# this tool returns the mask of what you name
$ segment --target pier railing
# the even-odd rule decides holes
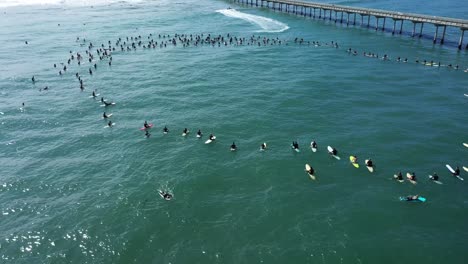
[[[413,31],[412,36],[415,37],[416,24],[420,24],[420,29],[419,36],[421,36],[424,23],[433,24],[436,28],[436,30],[433,42],[436,43],[438,36],[438,31],[439,27],[443,27],[443,32],[440,41],[441,45],[444,42],[446,27],[452,27],[460,29],[461,33],[458,48],[462,49],[464,31],[468,29],[468,20],[452,18],[401,12],[376,9],[355,7],[320,3],[289,0],[235,0],[233,1],[258,6],[272,8],[276,10],[285,11],[289,12],[291,10],[296,14],[313,17],[315,18],[317,8],[319,11],[319,18],[322,18],[322,10],[324,20],[327,11],[330,13],[328,17],[331,21],[332,12],[335,12],[335,23],[337,20],[337,14],[341,13],[340,23],[343,23],[343,13],[346,13],[348,18],[346,22],[349,25],[349,15],[353,13],[354,17],[353,25],[356,23],[356,14],[361,16],[361,25],[363,17],[368,17],[367,26],[369,26],[371,16],[376,17],[376,31],[379,27],[379,19],[383,18],[382,30],[385,30],[385,18],[393,19],[393,29],[392,34],[394,34],[397,20],[401,23],[399,33],[401,34],[404,21],[408,21],[413,23]],[[307,14],[307,8],[309,11]]]

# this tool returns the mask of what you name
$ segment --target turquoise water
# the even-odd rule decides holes
[[[3,67],[0,73],[0,247],[1,263],[459,263],[466,263],[468,196],[465,183],[451,176],[444,164],[468,167],[467,122],[468,83],[466,51],[459,52],[452,46],[433,45],[429,39],[417,39],[322,21],[315,21],[269,10],[236,5],[230,1],[99,1],[67,2],[56,5],[24,5],[2,8],[0,18],[0,56]],[[159,43],[176,34],[232,35],[249,39],[252,35],[283,40],[281,45],[228,45],[172,46],[113,53],[111,67],[106,59],[89,62],[67,64],[71,50],[86,56],[82,38],[98,47],[121,38],[141,36],[144,42],[149,35]],[[430,13],[439,7],[440,15],[467,14],[468,5],[461,3],[425,7],[418,13]],[[399,183],[390,178],[399,171],[416,173],[419,184]],[[376,1],[335,2],[334,3],[386,9],[391,3]],[[459,70],[415,64],[416,59],[461,65]],[[93,89],[117,105],[106,109],[90,96]],[[400,202],[398,197],[417,193],[427,198],[425,203]],[[145,120],[155,125],[148,140],[139,129]],[[307,162],[316,170],[317,181],[312,181],[303,170]],[[370,156],[377,169],[371,175],[361,163]],[[341,160],[332,159],[326,152],[326,145],[337,147]],[[390,61],[365,57],[362,52],[388,54]],[[113,128],[107,128],[101,117],[104,110],[112,115]],[[427,181],[427,175],[437,171],[443,186]],[[166,202],[158,194],[158,189],[169,190],[175,197]],[[347,161],[350,155],[358,155],[361,167],[357,170]],[[414,12],[422,6],[405,2],[401,10]],[[294,43],[295,37],[310,41],[320,41],[321,46]],[[61,76],[52,64],[66,64],[68,71]],[[289,148],[293,140],[299,141],[301,152],[296,154]],[[83,77],[85,91],[81,92],[75,76],[77,72]],[[241,13],[225,14],[218,12],[229,5]],[[217,136],[216,143],[203,144],[210,132]],[[308,146],[314,139],[320,148],[314,154]],[[228,151],[233,140],[238,146],[238,152]],[[185,126],[192,131],[187,137],[180,136]],[[268,149],[261,153],[258,146],[267,141]],[[200,128],[205,135],[198,140],[194,134]],[[98,68],[90,76],[88,70],[95,62]],[[405,64],[394,61],[399,56],[410,61]],[[358,57],[347,53],[348,47],[358,52]],[[171,132],[163,136],[162,129],[166,125]],[[330,46],[331,41],[339,43],[339,49]],[[462,169],[461,177],[468,178],[468,174]]]

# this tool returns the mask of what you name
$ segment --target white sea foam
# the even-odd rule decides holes
[[[262,29],[257,32],[282,32],[290,28],[288,25],[279,21],[265,17],[254,15],[243,13],[238,11],[234,9],[223,9],[215,11],[229,17],[238,18],[246,21],[252,24],[260,26]]]
[[[129,4],[141,2],[145,0],[0,0],[0,8],[10,7],[17,6],[25,6],[48,5],[57,5],[78,6],[94,6],[111,4],[118,3],[129,3]]]

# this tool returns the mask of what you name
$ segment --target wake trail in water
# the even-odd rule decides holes
[[[215,11],[229,17],[238,18],[248,22],[252,24],[260,26],[263,29],[256,32],[282,32],[290,28],[288,25],[279,21],[265,17],[254,15],[243,13],[238,11],[234,9],[223,9]]]

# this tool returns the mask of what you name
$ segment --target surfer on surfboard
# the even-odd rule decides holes
[[[293,149],[296,149],[294,150],[299,149],[299,146],[297,142],[295,141],[293,141],[292,144]]]
[[[266,143],[262,143],[260,147],[262,149],[260,150],[265,150],[267,146],[266,147]]]
[[[233,142],[230,148],[231,151],[236,151],[237,147],[235,143],[236,142]]]
[[[394,178],[399,181],[403,181],[403,177],[401,171],[396,175],[394,175]]]
[[[214,135],[212,134],[209,135],[209,140],[214,141],[215,139]]]
[[[460,170],[458,166],[457,166],[453,173],[451,174],[454,176],[459,176],[460,174]]]
[[[148,139],[151,135],[147,129],[145,132],[146,139],[147,137]]]
[[[410,180],[412,182],[416,182],[416,176],[414,172],[412,173],[407,173],[407,177],[409,181]]]
[[[113,125],[112,121],[109,121],[108,123],[108,127],[112,127]]]
[[[103,116],[104,119],[108,118],[108,116],[104,111]]]
[[[163,129],[163,133],[166,134],[169,132],[168,128],[165,126]]]
[[[438,181],[439,177],[435,171],[429,178],[434,181]]]
[[[373,167],[373,163],[371,159],[368,159],[366,162],[366,166],[369,167]]]
[[[173,196],[173,195],[165,191],[163,191],[159,190],[159,193],[162,198],[166,200],[171,200]]]
[[[329,154],[336,156],[338,152],[335,148],[332,148],[332,151],[329,151]]]
[[[419,196],[420,195],[411,195],[406,197],[406,201],[409,201],[418,200]]]
[[[197,137],[199,137],[199,139],[202,135],[202,133],[200,129],[199,129],[197,133]]]
[[[147,123],[146,119],[144,123],[144,128],[148,128],[151,126]]]
[[[314,175],[315,171],[310,165],[310,168],[307,170],[306,170],[309,175]]]
[[[316,149],[317,148],[317,144],[314,140],[313,142],[312,140],[311,147]]]

